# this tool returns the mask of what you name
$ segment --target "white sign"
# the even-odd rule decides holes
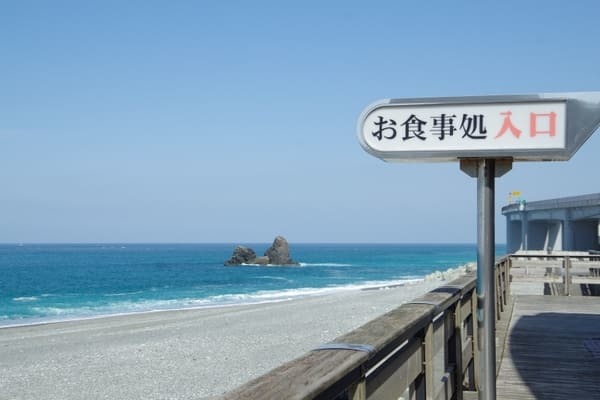
[[[366,142],[372,149],[380,151],[416,151],[420,150],[437,151],[441,150],[506,149],[538,149],[542,148],[561,149],[565,148],[565,102],[552,103],[492,105],[428,106],[404,106],[379,108],[368,115],[363,126],[363,136]]]
[[[569,125],[569,116],[581,116],[589,114],[589,104],[583,113],[572,98],[553,95],[519,96],[498,96],[469,98],[391,100],[378,103],[366,109],[359,120],[358,133],[361,144],[369,153],[388,161],[432,160],[437,161],[448,161],[463,158],[508,158],[516,160],[567,160],[597,127],[600,122],[600,93],[596,92],[596,113],[591,124],[592,128],[582,132],[581,121]],[[573,133],[569,139],[569,130],[577,130]]]

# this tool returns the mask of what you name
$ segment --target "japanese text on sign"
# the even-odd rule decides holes
[[[499,104],[483,104],[475,105],[463,104],[438,106],[416,105],[408,105],[389,107],[382,107],[373,111],[366,117],[362,130],[363,139],[372,148],[379,151],[459,150],[530,149],[561,149],[565,147],[565,124],[566,114],[564,102],[542,102]]]

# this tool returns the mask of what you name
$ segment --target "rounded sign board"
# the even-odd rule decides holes
[[[468,158],[487,158],[510,159],[518,161],[568,160],[600,124],[600,92],[447,98],[397,99],[380,101],[366,108],[361,115],[358,125],[358,134],[361,145],[369,153],[386,161],[452,161]]]

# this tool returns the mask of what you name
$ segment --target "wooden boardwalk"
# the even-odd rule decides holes
[[[497,382],[497,398],[503,400],[538,399],[575,399],[600,400],[600,297],[580,297],[517,295],[514,299],[514,308]]]

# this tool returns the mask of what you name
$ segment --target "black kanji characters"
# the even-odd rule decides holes
[[[418,119],[413,113],[405,122],[401,124],[405,128],[404,132],[404,136],[401,138],[405,141],[413,138],[417,138],[421,140],[427,140],[424,136],[425,132],[423,130],[423,126],[427,122]]]
[[[439,136],[439,140],[444,140],[445,136],[452,136],[456,129],[454,126],[454,119],[457,116],[455,115],[440,114],[442,115],[431,117],[433,123],[432,127],[430,131],[432,135]]]
[[[472,139],[485,139],[487,134],[487,130],[484,124],[484,116],[481,114],[463,114],[461,122],[459,129],[464,132],[462,138],[468,137]]]
[[[383,116],[378,116],[378,121],[373,123],[379,128],[371,134],[379,140],[382,140],[382,138],[389,139],[394,139],[396,136],[396,128],[393,127],[397,125],[396,124],[395,120],[391,119],[387,120],[382,117]],[[386,131],[390,131],[390,135],[388,137],[383,133]],[[385,126],[388,125],[390,126]]]

